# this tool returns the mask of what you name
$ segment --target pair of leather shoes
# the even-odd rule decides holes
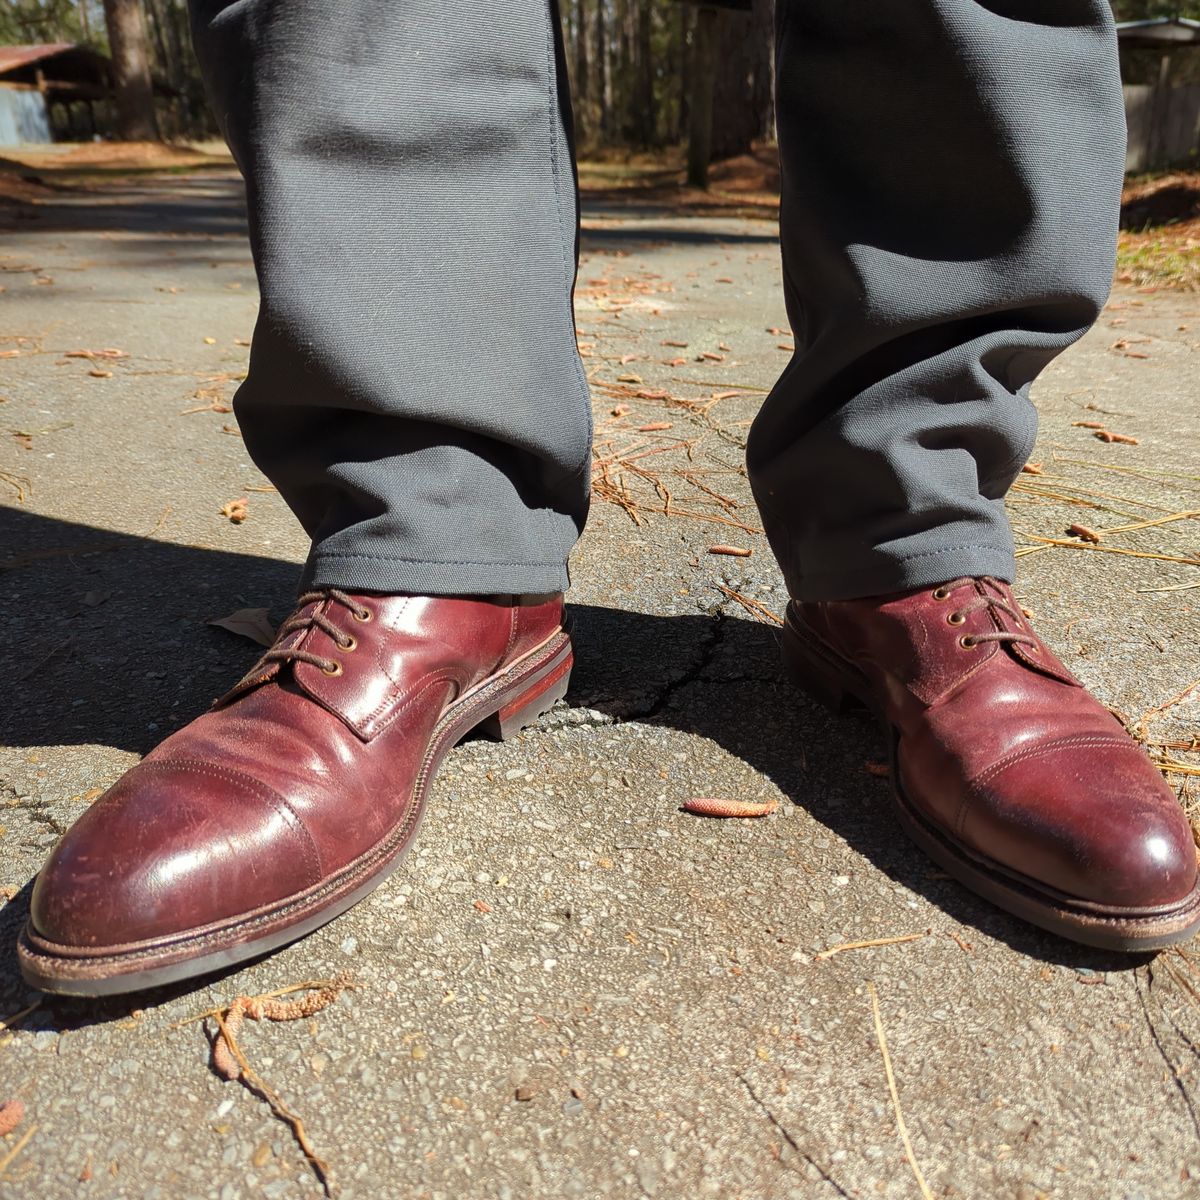
[[[206,714],[170,737],[92,806],[56,848],[37,880],[18,956],[27,982],[50,991],[99,996],[163,984],[246,960],[301,937],[350,907],[393,871],[415,836],[436,770],[449,749],[475,727],[503,739],[533,721],[565,694],[573,659],[561,597],[442,598],[355,594],[329,589],[306,595],[259,664]],[[1153,949],[1190,937],[1200,925],[1200,894],[1191,831],[1175,798],[1144,753],[1052,654],[1023,617],[1007,584],[967,579],[895,596],[789,606],[784,655],[802,685],[837,707],[859,702],[876,711],[891,740],[895,805],[904,828],[945,870],[1007,910],[1082,943],[1125,950]]]

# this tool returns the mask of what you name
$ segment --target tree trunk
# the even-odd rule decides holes
[[[721,10],[707,5],[698,8],[692,64],[692,87],[690,107],[687,178],[688,185],[701,188],[708,187],[708,169],[712,152],[714,83],[716,71],[716,53],[722,14]]]
[[[612,103],[611,78],[609,70],[607,32],[606,0],[597,0],[596,25],[596,60],[597,82],[596,95],[599,111],[599,120],[598,125],[602,136],[607,136],[610,131]]]
[[[128,141],[155,141],[159,138],[153,100],[153,89],[146,26],[141,0],[104,0],[104,9],[113,66],[114,97],[117,111],[119,137]]]
[[[679,103],[676,118],[675,138],[681,142],[687,135],[689,127],[689,112],[691,88],[692,50],[690,42],[692,27],[692,9],[690,5],[680,4],[679,9],[679,80],[678,89]]]
[[[766,136],[771,132],[773,79],[773,0],[754,0],[751,12],[728,12],[722,55],[716,70],[715,91],[715,111],[712,152],[714,158],[725,158],[748,152],[755,140]]]
[[[653,19],[652,5],[643,1],[638,11],[637,26],[637,80],[636,99],[639,139],[643,146],[650,147],[656,143],[656,119],[654,84]]]
[[[590,103],[587,4],[585,0],[576,0],[575,11],[574,47],[575,65],[573,84],[573,100],[577,141],[583,143],[591,129]]]

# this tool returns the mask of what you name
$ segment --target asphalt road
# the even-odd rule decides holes
[[[788,358],[773,225],[614,207],[587,213],[577,319],[595,389],[598,446],[616,490],[599,500],[573,566],[579,660],[569,702],[511,744],[469,740],[448,759],[418,847],[391,881],[351,913],[277,956],[201,984],[96,1004],[47,998],[0,1037],[0,1096],[24,1101],[26,1121],[0,1143],[0,1196],[24,1199],[314,1197],[321,1189],[288,1130],[251,1091],[214,1075],[202,1026],[175,1023],[234,998],[349,969],[357,986],[311,1020],[244,1027],[248,1058],[299,1116],[345,1198],[915,1197],[872,1012],[872,984],[914,1153],[935,1197],[1148,1199],[1193,1196],[1200,1176],[1200,1127],[1196,1107],[1200,967],[1181,954],[1125,959],[1076,948],[1005,917],[944,878],[898,832],[885,782],[867,769],[883,752],[870,725],[825,714],[781,679],[773,623],[786,601],[740,470],[740,446],[760,398]],[[256,298],[236,180],[222,172],[119,181],[39,207],[0,247],[0,597],[4,626],[0,842],[0,1014],[35,1001],[16,977],[12,945],[41,859],[88,803],[163,736],[196,714],[256,657],[257,647],[204,622],[245,607],[286,615],[305,545],[287,510],[250,463],[226,405],[246,364]],[[1199,298],[1122,290],[1099,327],[1039,382],[1041,476],[1025,476],[1011,511],[1025,547],[1019,591],[1047,638],[1103,700],[1133,717],[1176,696],[1200,675],[1200,572],[1200,538],[1194,517],[1108,535],[1101,544],[1151,557],[1047,545],[1074,521],[1103,530],[1200,509]],[[779,800],[778,814],[752,823],[702,820],[679,809],[696,795]],[[1196,695],[1152,717],[1152,737],[1177,742],[1198,731]],[[1104,445],[1075,423],[1094,419],[1140,442]],[[913,935],[919,938],[817,958],[839,943]],[[235,526],[219,510],[244,496],[249,519]],[[709,554],[716,542],[752,549],[748,559]],[[124,357],[67,357],[69,351],[108,349]]]

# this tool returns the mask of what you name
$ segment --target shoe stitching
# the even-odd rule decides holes
[[[954,824],[955,833],[962,839],[971,801],[980,798],[987,784],[1006,769],[1021,762],[1041,757],[1061,749],[1086,747],[1095,748],[1106,746],[1121,748],[1133,745],[1129,740],[1105,735],[1078,735],[1071,737],[1060,737],[1008,754],[982,771],[968,782]]]
[[[186,774],[212,777],[243,785],[249,785],[249,790],[260,799],[266,801],[300,836],[305,847],[307,864],[316,882],[323,874],[319,852],[302,818],[284,797],[252,776],[243,772],[212,765],[201,760],[164,758],[144,761],[136,768],[143,771],[156,770],[178,770]]]

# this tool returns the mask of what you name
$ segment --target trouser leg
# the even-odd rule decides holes
[[[566,585],[565,561],[586,517],[591,423],[586,381],[576,352],[571,307],[577,218],[567,103],[551,0],[191,0],[194,39],[215,109],[245,177],[261,301],[248,374],[234,403],[246,446],[314,539],[305,583],[428,594],[553,591]]]
[[[1033,446],[1037,418],[1027,393],[1041,369],[1092,325],[1111,285],[1124,150],[1124,120],[1112,16],[1106,0],[777,0],[778,121],[783,180],[781,231],[786,299],[797,351],[752,428],[748,456],[751,479],[770,540],[794,596],[803,599],[848,599],[978,574],[1013,579],[1013,548],[1002,500]]]

